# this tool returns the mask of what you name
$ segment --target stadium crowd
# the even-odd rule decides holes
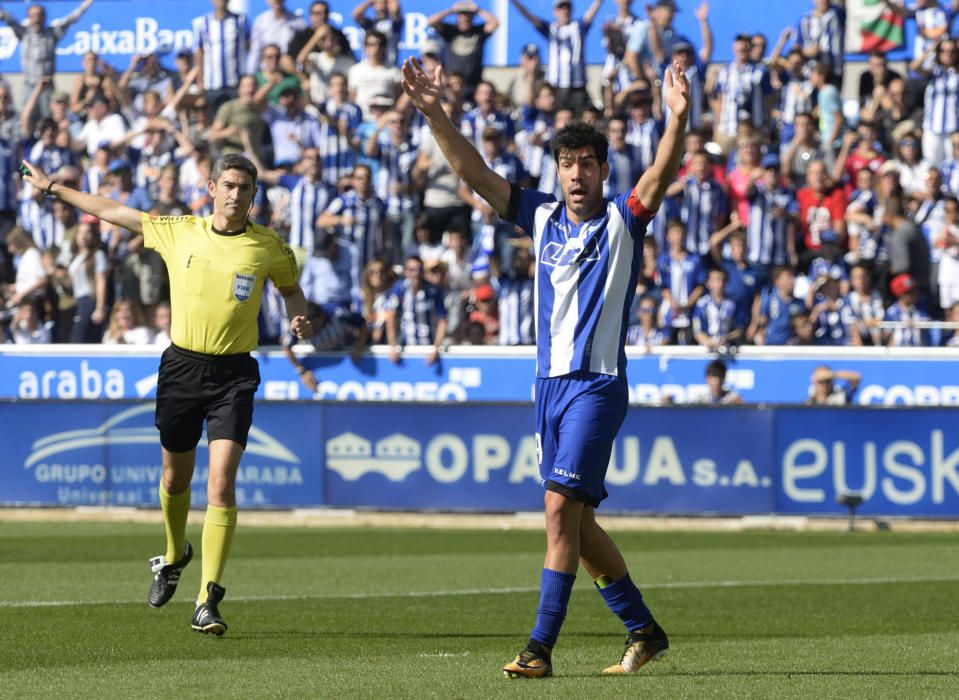
[[[231,13],[223,0],[194,20],[194,52],[134,55],[127,66],[115,67],[88,52],[69,92],[53,91],[56,42],[93,0],[85,0],[71,15],[50,21],[32,6],[23,25],[0,12],[20,38],[24,64],[23,95],[0,79],[0,270],[2,334],[9,343],[169,343],[169,286],[163,261],[128,232],[83,214],[20,181],[17,166],[22,158],[66,184],[111,197],[155,215],[210,215],[210,165],[222,154],[245,152],[261,173],[251,218],[276,229],[299,254],[302,286],[313,311],[316,348],[361,350],[368,344],[388,344],[396,360],[407,345],[534,343],[533,279],[559,263],[458,180],[402,89],[397,50],[404,16],[399,0],[365,0],[353,10],[353,21],[365,31],[358,52],[331,19],[326,1],[311,2],[301,17],[280,0],[255,18]],[[959,319],[959,51],[951,30],[959,1],[884,2],[917,24],[913,58],[902,73],[891,70],[883,53],[872,53],[856,87],[844,85],[844,3],[815,0],[770,46],[765,35],[743,32],[734,38],[731,63],[712,67],[713,39],[706,2],[694,9],[700,36],[682,36],[673,26],[676,2],[655,0],[635,12],[629,0],[616,0],[617,12],[595,27],[600,0],[584,8],[555,0],[552,18],[537,17],[518,0],[511,0],[544,41],[523,46],[515,76],[504,91],[483,78],[483,45],[500,26],[494,14],[466,0],[427,18],[432,31],[418,58],[427,71],[445,70],[446,109],[494,170],[508,180],[561,196],[549,142],[554,131],[575,118],[603,126],[609,138],[609,197],[630,189],[654,156],[663,124],[662,75],[672,60],[684,65],[693,97],[683,165],[647,234],[628,345],[699,344],[715,349],[740,345],[959,345],[959,335],[914,325],[916,321]],[[285,326],[278,292],[267,288],[260,312],[260,343],[280,344]],[[602,41],[606,52],[599,95],[589,93],[583,45]]]

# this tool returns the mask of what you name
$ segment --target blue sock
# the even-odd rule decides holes
[[[529,638],[549,647],[554,646],[557,639],[566,614],[568,603],[575,579],[575,575],[543,568],[541,582],[541,595],[536,624]]]
[[[648,624],[652,619],[652,613],[644,603],[642,594],[632,581],[628,573],[621,580],[602,586],[601,582],[606,578],[596,581],[597,589],[611,611],[620,618],[629,631],[634,631]]]

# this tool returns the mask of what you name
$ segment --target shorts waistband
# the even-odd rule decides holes
[[[221,355],[213,354],[201,353],[182,348],[171,343],[169,347],[171,352],[180,357],[196,362],[200,362],[212,365],[227,365],[250,358],[250,353],[225,354]]]

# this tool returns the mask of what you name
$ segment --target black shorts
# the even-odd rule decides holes
[[[258,362],[248,353],[220,356],[197,353],[171,345],[161,356],[158,380],[155,423],[160,432],[161,445],[170,452],[187,452],[194,449],[198,443],[206,419],[208,440],[227,439],[246,446],[253,413],[253,396],[260,382]]]

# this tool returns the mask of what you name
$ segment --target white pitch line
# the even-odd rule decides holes
[[[802,579],[768,580],[685,581],[640,584],[641,590],[770,587],[865,585],[880,585],[910,583],[959,582],[959,576],[930,576],[926,577],[889,577],[834,579]],[[332,593],[265,596],[243,596],[229,597],[230,602],[264,602],[302,600],[334,600],[400,598],[422,598],[529,593],[539,592],[540,588],[528,587],[470,589],[373,593]],[[144,600],[62,601],[0,601],[0,608],[33,608],[96,605],[140,605]]]

